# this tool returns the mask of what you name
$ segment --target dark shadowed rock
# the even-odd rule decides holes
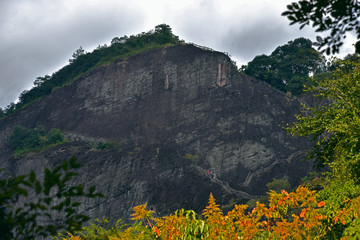
[[[68,85],[56,90],[50,95],[7,118],[0,121],[0,167],[5,167],[15,174],[26,173],[31,167],[40,173],[43,168],[51,166],[75,155],[84,166],[76,180],[87,185],[94,185],[107,197],[86,203],[85,211],[93,217],[128,218],[133,206],[147,202],[159,214],[167,214],[179,208],[202,210],[207,203],[211,191],[219,203],[226,204],[231,197],[243,203],[250,197],[263,194],[267,191],[265,184],[275,178],[287,178],[293,186],[312,168],[310,163],[301,161],[308,142],[287,135],[282,126],[295,120],[294,115],[299,112],[300,105],[298,99],[287,96],[264,83],[240,74],[225,54],[189,45],[179,45],[142,53],[95,69]],[[72,141],[37,154],[33,153],[16,159],[12,156],[8,141],[15,125],[32,128],[38,125],[60,129]],[[89,142],[106,142],[121,141],[123,147],[100,150],[91,147]],[[216,174],[216,178],[207,174],[208,170]]]

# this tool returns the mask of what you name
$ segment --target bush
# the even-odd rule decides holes
[[[200,158],[199,159],[199,155],[196,154],[194,155],[187,153],[185,156],[185,158],[195,164],[196,164],[198,163]]]
[[[23,128],[17,125],[14,129],[9,142],[12,149],[16,157],[29,152],[34,152],[41,151],[49,147],[60,144],[66,142],[62,135],[60,130],[54,128],[47,132],[44,127],[38,126],[33,129],[29,129]]]
[[[41,237],[47,237],[51,235],[55,235],[62,230],[73,233],[82,229],[82,224],[90,219],[86,215],[78,213],[77,209],[82,203],[81,198],[93,198],[103,196],[95,191],[95,187],[90,187],[86,193],[81,185],[70,186],[69,181],[77,174],[74,170],[80,167],[73,156],[69,161],[65,161],[60,165],[51,170],[46,168],[43,175],[43,179],[38,179],[33,171],[26,175],[22,175],[14,177],[5,177],[3,168],[0,173],[0,239],[4,240],[17,239],[38,239]],[[35,200],[31,201],[27,196],[36,196]],[[22,202],[18,201],[22,198]]]
[[[287,180],[283,179],[273,179],[273,181],[266,184],[266,187],[270,190],[272,190],[280,194],[281,190],[290,191],[291,187],[290,183]]]

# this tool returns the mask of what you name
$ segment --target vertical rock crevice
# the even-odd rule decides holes
[[[217,79],[217,84],[220,88],[221,87],[225,86],[226,82],[227,79],[225,78],[227,77],[226,72],[226,63],[220,63],[218,64]]]

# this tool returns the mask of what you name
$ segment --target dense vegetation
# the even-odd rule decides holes
[[[304,85],[311,84],[311,76],[324,71],[325,69],[325,59],[322,54],[317,51],[312,47],[312,43],[310,40],[303,38],[298,38],[293,41],[291,41],[284,45],[277,47],[269,56],[264,54],[256,57],[246,65],[242,66],[241,70],[242,72],[255,78],[266,82],[278,89],[285,92],[290,92],[294,95],[298,95],[302,94]]]
[[[318,202],[315,197],[314,192],[300,186],[295,192],[289,193],[283,190],[282,193],[270,192],[270,202],[268,206],[259,203],[251,211],[247,211],[247,205],[237,205],[225,215],[216,203],[214,198],[211,193],[209,203],[200,215],[191,210],[178,210],[173,214],[160,218],[154,217],[154,211],[146,210],[146,204],[135,207],[131,218],[136,221],[133,225],[127,226],[120,224],[112,228],[107,229],[98,224],[94,224],[75,235],[69,234],[60,238],[73,240],[106,239],[116,240],[123,239],[289,239],[314,239],[314,236],[324,236],[329,230],[324,228],[320,228],[322,220],[326,218],[322,211],[326,205],[323,201]]]
[[[77,175],[76,171],[81,165],[77,163],[74,157],[68,161],[64,161],[61,165],[57,166],[53,169],[45,169],[42,179],[38,178],[32,170],[28,175],[22,175],[14,177],[7,177],[6,172],[2,169],[0,173],[0,239],[4,240],[21,239],[31,240],[52,235],[56,235],[59,231],[64,230],[70,233],[81,230],[83,224],[90,219],[84,214],[78,212],[78,209],[82,204],[84,198],[93,198],[100,197],[103,195],[95,192],[95,187],[91,187],[86,191],[81,184],[75,185],[70,183],[73,177]]]
[[[38,126],[33,129],[29,129],[20,127],[21,126],[16,126],[14,129],[9,141],[11,147],[16,157],[29,152],[36,152],[41,151],[52,146],[53,146],[67,142],[66,141],[59,129],[52,128],[47,132],[43,126]]]
[[[73,55],[73,58],[69,60],[69,64],[65,66],[50,76],[38,77],[34,82],[34,86],[32,89],[23,91],[20,96],[18,104],[12,103],[4,110],[0,109],[0,118],[11,114],[15,111],[49,94],[56,89],[76,79],[82,75],[98,66],[115,60],[115,59],[128,57],[135,54],[151,49],[163,47],[170,44],[177,44],[181,42],[178,37],[173,34],[171,27],[165,24],[157,25],[154,31],[145,32],[137,35],[118,37],[113,38],[110,46],[100,46],[91,53],[85,53],[81,46]]]

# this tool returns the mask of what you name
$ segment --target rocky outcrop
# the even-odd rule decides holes
[[[213,192],[219,203],[226,203],[231,197],[242,203],[249,197],[262,194],[266,191],[265,184],[275,178],[287,178],[294,186],[311,168],[310,162],[302,162],[303,152],[308,146],[308,142],[287,135],[282,126],[295,120],[294,115],[299,112],[300,104],[296,98],[289,97],[264,83],[240,74],[226,54],[189,45],[180,45],[146,52],[97,68],[68,85],[56,90],[50,95],[7,118],[0,121],[0,167],[5,167],[15,174],[23,173],[33,167],[39,172],[46,166],[51,166],[74,155],[84,164],[76,181],[95,186],[107,197],[102,199],[88,202],[84,210],[93,217],[127,218],[133,206],[146,202],[161,215],[180,208],[203,209],[207,202],[209,193]],[[30,128],[40,125],[50,128],[59,128],[72,141],[37,154],[31,154],[15,159],[12,155],[7,142],[15,124]],[[99,150],[92,148],[89,142],[121,141],[122,148]],[[217,174],[215,180],[205,174],[208,169]]]

